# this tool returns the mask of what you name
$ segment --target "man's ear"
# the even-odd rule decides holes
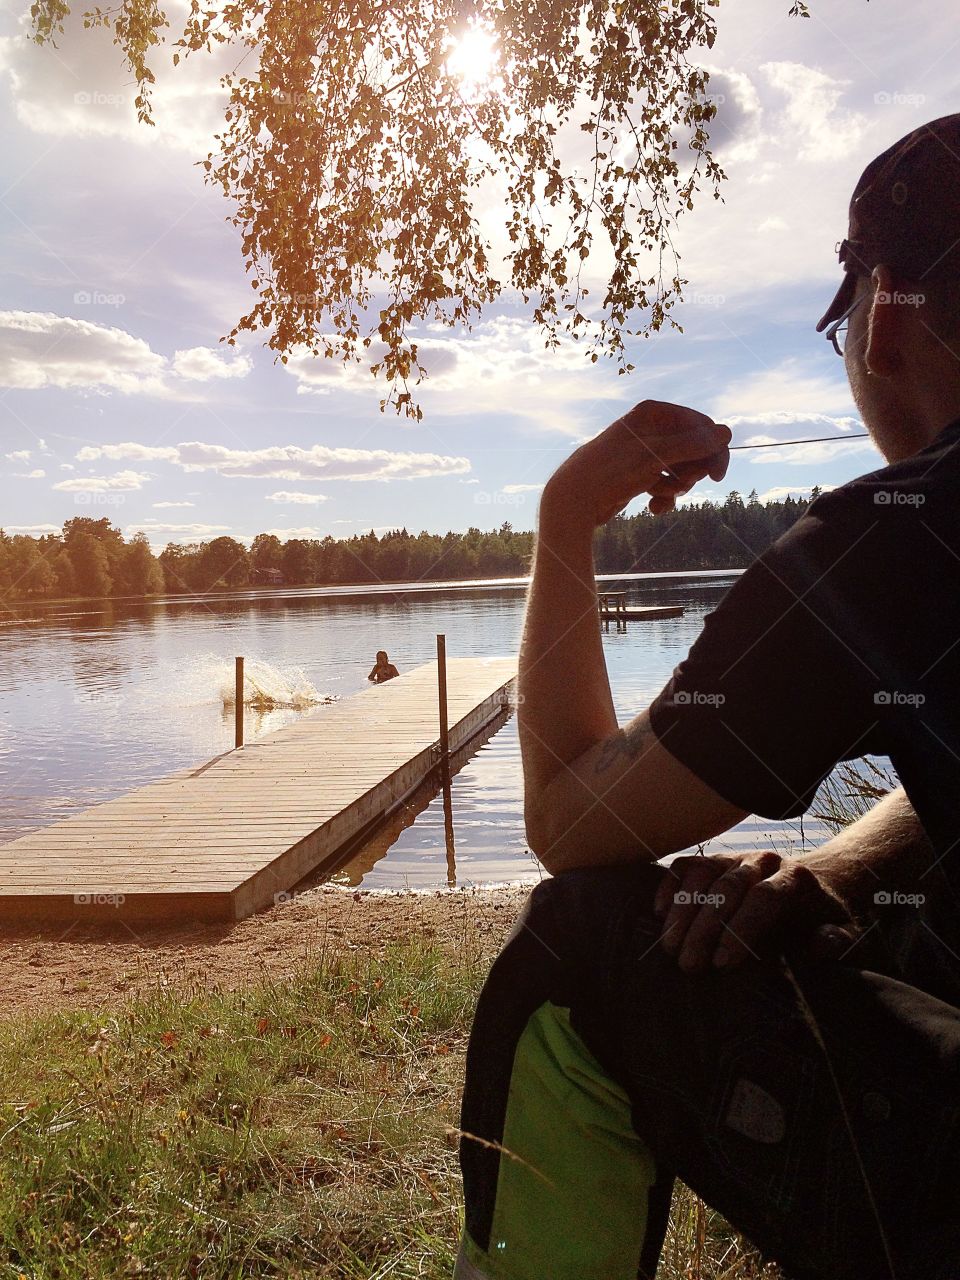
[[[867,322],[867,335],[864,358],[869,374],[881,377],[889,377],[900,368],[903,337],[903,308],[894,302],[896,292],[893,274],[889,267],[881,264],[873,269],[870,280],[872,295]]]

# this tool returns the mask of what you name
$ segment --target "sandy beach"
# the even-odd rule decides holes
[[[436,891],[428,893],[364,891],[322,886],[298,894],[293,900],[232,925],[187,923],[177,928],[132,929],[123,923],[84,926],[82,920],[68,927],[5,929],[0,937],[0,962],[7,977],[0,994],[0,1014],[8,1017],[79,1008],[102,1009],[157,988],[237,990],[263,979],[279,981],[324,952],[363,951],[379,954],[393,942],[413,935],[465,955],[492,956],[502,943],[530,889],[524,886]]]

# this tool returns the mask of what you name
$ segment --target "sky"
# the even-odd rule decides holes
[[[884,464],[869,440],[842,439],[863,430],[848,390],[842,363],[814,327],[840,281],[834,246],[845,233],[849,194],[866,162],[916,125],[960,108],[954,65],[960,38],[954,0],[812,0],[810,20],[789,17],[789,0],[723,0],[717,12],[718,40],[704,55],[718,112],[712,127],[713,147],[727,175],[721,203],[708,198],[682,219],[674,237],[688,286],[675,314],[684,329],[629,340],[630,376],[570,343],[553,352],[519,301],[506,298],[470,331],[423,331],[420,346],[433,375],[417,390],[425,419],[418,423],[379,410],[384,384],[304,354],[278,364],[262,333],[244,335],[234,348],[220,342],[250,305],[250,290],[230,206],[198,168],[223,112],[217,57],[169,70],[159,57],[154,129],[137,122],[133,87],[107,34],[83,30],[78,6],[55,50],[27,40],[26,3],[0,12],[0,226],[4,288],[0,306],[0,526],[13,533],[54,532],[73,515],[107,516],[129,536],[143,529],[154,547],[219,536],[341,537],[368,530],[534,527],[540,488],[564,457],[638,401],[650,398],[688,405],[730,425],[736,443],[835,435],[837,443],[735,453],[724,482],[700,484],[686,500],[721,499],[732,489],[773,497],[832,487]],[[170,8],[173,34],[184,10]]]

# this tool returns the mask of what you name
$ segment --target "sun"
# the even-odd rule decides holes
[[[464,96],[475,96],[494,89],[500,67],[498,46],[495,32],[487,26],[474,22],[460,35],[452,39],[445,61],[445,66],[448,73],[460,81]]]

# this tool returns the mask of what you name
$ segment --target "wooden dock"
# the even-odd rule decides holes
[[[373,686],[200,767],[178,773],[0,847],[0,921],[86,921],[105,919],[166,923],[188,919],[236,921],[281,899],[309,873],[335,866],[344,849],[372,830],[394,805],[427,778],[440,762],[437,661],[430,662],[379,686]],[[449,658],[446,664],[450,751],[452,755],[508,711],[516,673],[516,658]]]

